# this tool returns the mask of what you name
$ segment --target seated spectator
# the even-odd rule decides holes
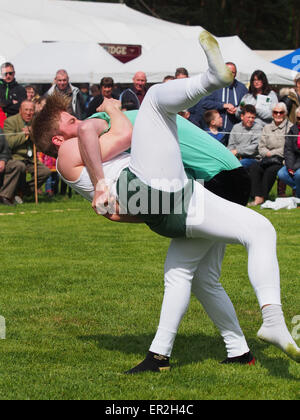
[[[251,166],[250,171],[250,175],[252,186],[252,197],[254,197],[254,201],[249,205],[254,206],[263,204],[268,198],[268,196],[276,180],[278,172],[283,167],[284,155],[284,148],[286,136],[293,124],[287,119],[287,106],[283,103],[278,103],[273,110],[273,120],[271,124],[267,125],[263,128],[262,134],[259,145],[259,153],[262,159],[260,162],[258,162]]]
[[[182,67],[181,68],[177,68],[175,74],[175,79],[189,78],[189,74],[187,69]]]
[[[11,150],[13,160],[18,161],[24,174],[26,172],[31,174],[31,179],[28,183],[24,178],[21,188],[23,195],[30,195],[35,192],[34,173],[33,144],[30,138],[30,127],[35,111],[35,105],[32,101],[24,100],[20,107],[20,111],[17,115],[7,118],[4,124],[4,132],[6,135],[7,143]],[[42,186],[50,175],[50,170],[40,163],[38,165],[37,177],[38,189]]]
[[[270,124],[272,121],[272,110],[275,105],[279,102],[277,95],[271,88],[268,81],[267,77],[263,71],[257,69],[252,75],[250,81],[249,93],[245,95],[242,99],[239,107],[236,112],[236,116],[240,117],[242,110],[245,105],[251,105],[255,106],[256,110],[256,122],[263,127],[267,124]]]
[[[240,160],[242,165],[246,168],[250,168],[256,161],[259,157],[258,146],[262,130],[262,126],[255,122],[256,116],[256,111],[254,106],[250,105],[244,105],[241,116],[242,122],[234,126],[231,132],[229,140],[228,149]]]
[[[0,127],[2,130],[4,126],[4,122],[7,117],[6,116],[6,115],[1,107],[0,108]]]
[[[234,76],[234,80],[231,86],[215,91],[210,95],[202,99],[195,109],[195,116],[192,111],[192,122],[196,121],[196,124],[205,129],[208,127],[202,126],[203,122],[201,114],[208,110],[216,109],[220,114],[223,119],[223,125],[221,131],[229,133],[226,136],[224,140],[224,144],[228,145],[229,135],[234,125],[240,122],[240,118],[235,116],[239,104],[244,96],[248,91],[244,84],[240,82],[236,79],[237,73],[237,68],[235,64],[231,62],[227,62],[226,64],[229,68]]]
[[[5,205],[11,206],[14,204],[14,200],[20,179],[23,174],[24,169],[22,163],[11,159],[11,153],[2,130],[0,127],[0,204]]]
[[[225,140],[225,134],[219,131],[222,129],[223,125],[223,119],[220,114],[217,110],[208,110],[210,111],[206,111],[204,115],[204,119],[208,128],[206,131],[213,137],[217,140],[224,144]]]
[[[300,198],[300,106],[296,111],[296,124],[292,126],[286,138],[284,151],[285,165],[278,173],[278,176],[283,182],[292,187],[296,194],[297,198]]]
[[[145,73],[140,71],[134,75],[133,80],[133,87],[127,89],[122,92],[119,98],[122,104],[122,108],[124,107],[123,104],[131,102],[135,102],[135,108],[133,109],[139,109],[147,92],[147,78]]]
[[[114,95],[113,91],[114,87],[114,80],[110,77],[103,77],[100,83],[100,94],[94,97],[90,103],[89,104],[87,112],[87,117],[89,117],[97,112],[97,108],[101,105],[104,99],[105,98],[112,99],[110,98],[119,99]]]
[[[280,90],[281,101],[285,103],[287,107],[288,111],[288,116],[291,122],[294,124],[296,123],[296,110],[300,105],[300,74],[298,74],[295,79],[295,87],[291,89],[289,88]]]

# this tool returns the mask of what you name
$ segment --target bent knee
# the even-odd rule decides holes
[[[18,171],[23,172],[25,173],[26,171],[26,166],[24,162],[19,160],[14,160],[13,163],[13,165]]]
[[[256,240],[264,242],[276,242],[277,240],[277,233],[274,227],[270,221],[266,218],[262,216],[257,223],[255,227],[255,230],[252,232],[255,237]]]

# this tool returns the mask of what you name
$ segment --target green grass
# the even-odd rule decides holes
[[[239,246],[228,246],[222,276],[222,281],[236,308],[240,322],[257,362],[256,367],[220,366],[219,362],[226,357],[224,346],[218,333],[194,297],[180,328],[172,358],[173,371],[165,374],[151,374],[129,377],[122,373],[143,359],[152,341],[158,324],[163,293],[163,265],[169,241],[153,234],[143,225],[132,226],[113,224],[93,214],[89,204],[76,196],[69,200],[43,202],[36,206],[30,202],[12,209],[0,207],[0,222],[1,244],[0,251],[1,271],[0,314],[6,318],[7,333],[6,340],[0,340],[0,399],[37,399],[162,400],[241,399],[299,399],[300,367],[275,348],[259,342],[255,337],[262,321],[257,301],[247,277],[247,260],[245,250]],[[299,237],[300,209],[292,211],[263,212],[274,224],[278,232],[278,255],[281,267],[283,304],[288,328],[293,329],[292,318],[300,314],[299,301],[300,250]]]

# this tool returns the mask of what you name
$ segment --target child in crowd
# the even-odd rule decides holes
[[[59,179],[56,169],[56,159],[46,155],[43,153],[38,153],[38,158],[44,165],[50,169],[51,173],[50,177],[47,180],[45,184],[45,192],[48,197],[52,197],[57,194],[58,191],[58,187]]]
[[[225,134],[220,132],[220,130],[223,126],[223,119],[219,112],[216,110],[207,110],[204,115],[204,119],[208,128],[206,131],[213,137],[225,145]]]

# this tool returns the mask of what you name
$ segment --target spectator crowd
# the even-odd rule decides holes
[[[218,90],[203,99],[191,109],[184,110],[179,114],[211,135],[212,141],[219,141],[233,153],[247,171],[251,180],[252,189],[250,206],[261,205],[268,199],[270,192],[277,180],[277,197],[285,197],[287,184],[291,187],[295,196],[300,198],[300,73],[296,78],[294,88],[284,88],[276,93],[269,84],[267,76],[263,71],[257,70],[252,75],[248,87],[237,80],[237,67],[233,62],[226,63],[234,75],[234,81],[231,86]],[[40,194],[45,194],[51,197],[59,193],[66,194],[67,186],[57,177],[56,160],[36,151],[31,138],[31,123],[35,115],[43,106],[48,95],[57,92],[70,98],[70,113],[82,120],[93,115],[106,97],[120,99],[123,110],[138,110],[147,92],[147,75],[140,71],[133,75],[132,86],[122,89],[109,76],[102,79],[99,84],[74,86],[70,81],[66,70],[58,69],[51,87],[43,96],[31,85],[24,87],[16,81],[13,63],[4,63],[1,67],[0,92],[0,204],[10,206],[22,203],[24,196],[32,195],[37,187]],[[190,77],[186,68],[178,68],[174,75],[167,75],[162,82],[166,84],[170,80]]]

